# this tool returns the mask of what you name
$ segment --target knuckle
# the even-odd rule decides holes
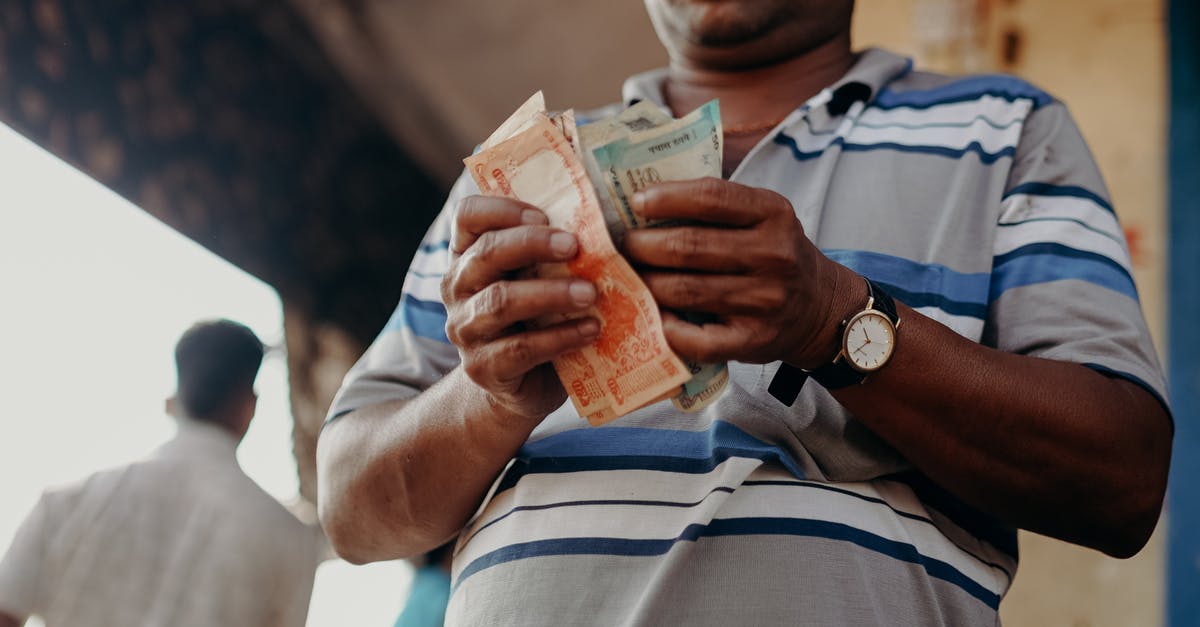
[[[448,321],[445,327],[445,332],[450,343],[458,347],[462,347],[464,343],[459,327],[452,325],[450,321]]]
[[[780,213],[793,218],[795,217],[795,211],[787,197],[773,190],[766,189],[762,189],[764,196],[764,200],[777,209]]]
[[[462,363],[463,370],[471,380],[482,386],[487,379],[488,373],[488,360],[475,358],[474,356],[467,356]]]
[[[444,328],[448,339],[455,345],[459,344],[461,324],[459,322],[459,314],[457,310],[448,310],[446,322]]]
[[[481,317],[494,317],[504,311],[509,306],[510,294],[506,285],[502,283],[496,283],[487,287],[476,296],[473,301],[473,309],[476,316]]]
[[[467,324],[460,309],[455,308],[448,312],[445,330],[448,338],[452,344],[462,347],[466,344],[466,336]]]
[[[457,288],[460,282],[459,273],[459,260],[456,259],[451,263],[448,271],[443,277],[440,283],[440,292],[443,303],[449,306],[457,301],[456,296],[458,292]]]
[[[718,348],[710,344],[705,344],[696,347],[695,351],[696,355],[696,360],[703,363],[715,363],[723,360],[724,356]]]
[[[757,188],[753,190],[754,203],[759,207],[760,221],[772,224],[772,228],[785,233],[789,233],[798,228],[802,234],[803,229],[799,222],[796,210],[788,198],[772,190]]]
[[[700,286],[698,280],[693,277],[684,276],[671,283],[671,290],[673,299],[681,304],[692,305],[698,304],[702,298]]]
[[[667,240],[667,247],[672,255],[686,262],[695,259],[699,254],[702,247],[702,243],[695,230],[691,229],[682,229],[678,235]]]
[[[480,263],[487,265],[491,264],[495,259],[499,242],[498,234],[494,231],[489,231],[480,235],[468,251]]]
[[[768,246],[763,254],[765,263],[770,267],[784,271],[793,270],[798,264],[799,258],[794,246],[785,243],[781,243],[777,245]]]
[[[470,268],[472,261],[467,256],[453,261],[448,272],[443,277],[440,288],[443,304],[449,307],[462,301],[477,289],[469,284]]]
[[[461,199],[455,209],[454,218],[455,229],[456,233],[470,233],[473,224],[477,221],[478,217],[482,212],[482,206],[486,199],[482,196],[478,195],[472,195]]]
[[[531,363],[533,356],[533,348],[527,338],[521,337],[513,337],[505,345],[503,351],[503,359],[505,363],[519,367],[524,367]]]
[[[479,197],[472,195],[461,199],[456,206],[454,215],[455,223],[458,228],[464,228],[469,221],[469,219],[475,212]]]
[[[706,177],[700,180],[699,189],[699,194],[707,204],[719,206],[723,204],[728,194],[728,189],[721,179],[710,177]]]
[[[517,233],[517,245],[523,250],[547,250],[549,246],[550,231],[548,229],[535,227],[527,227],[520,229]]]
[[[786,304],[788,295],[788,290],[777,284],[769,284],[758,287],[751,292],[751,302],[753,307],[761,311],[775,311],[780,309]]]

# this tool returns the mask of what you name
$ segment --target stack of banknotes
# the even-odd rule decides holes
[[[657,304],[643,282],[616,248],[626,230],[657,226],[633,212],[630,202],[634,193],[657,182],[720,176],[723,138],[718,104],[715,100],[676,120],[646,100],[612,117],[577,126],[573,111],[547,113],[542,92],[537,92],[515,112],[464,162],[483,194],[517,199],[543,209],[551,226],[576,234],[580,253],[569,263],[541,264],[534,271],[538,277],[579,277],[591,281],[599,291],[596,304],[584,314],[596,317],[601,323],[601,333],[593,344],[555,360],[553,364],[578,413],[596,426],[653,403],[669,399],[683,411],[697,411],[716,399],[728,383],[727,365],[683,362],[667,345]],[[544,326],[564,321],[567,317],[553,314],[533,323]]]

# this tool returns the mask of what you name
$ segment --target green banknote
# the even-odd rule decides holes
[[[646,221],[633,212],[629,202],[633,194],[650,185],[664,181],[697,179],[708,176],[721,177],[723,139],[718,101],[713,100],[681,118],[647,129],[629,133],[605,144],[588,147],[597,165],[599,180],[593,181],[616,207],[626,228],[639,228],[647,226]]]
[[[624,209],[619,210],[610,188],[602,184],[606,174],[601,171],[593,153],[588,147],[604,146],[638,132],[652,129],[672,122],[673,118],[651,101],[643,100],[614,116],[596,121],[578,128],[580,155],[589,177],[597,188],[597,195],[605,221],[606,226],[616,243],[619,243],[626,228],[626,221],[622,216]]]
[[[648,222],[633,212],[630,201],[634,193],[657,182],[722,176],[723,136],[718,101],[712,100],[682,118],[672,119],[648,101],[644,101],[611,118],[580,128],[581,149],[589,176],[598,190],[606,224],[615,241],[620,242],[625,230],[664,225],[660,222]],[[707,364],[684,361],[693,376],[672,400],[677,407],[686,411],[698,411],[718,397],[728,383],[727,363]],[[688,315],[687,320],[698,323],[704,322],[702,316]]]

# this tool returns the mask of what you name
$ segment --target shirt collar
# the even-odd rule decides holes
[[[873,101],[881,90],[890,82],[908,73],[912,68],[912,60],[879,48],[869,48],[859,53],[854,64],[843,77],[808,100],[800,108],[808,111],[814,126],[823,126],[846,112],[834,116],[826,106],[842,88],[851,83],[863,84],[869,91],[867,102]],[[630,106],[638,101],[648,100],[666,109],[663,85],[669,73],[668,68],[659,68],[631,76],[623,84],[622,95],[625,106]]]
[[[863,107],[876,99],[881,91],[891,82],[909,73],[913,68],[912,60],[879,48],[869,48],[860,53],[855,63],[843,77],[817,94],[801,107],[806,110],[810,125],[814,128],[825,128],[835,123],[837,119],[854,112],[861,112]],[[853,100],[861,100],[863,106],[853,109]],[[842,100],[841,106],[833,106],[838,99]]]
[[[191,419],[181,418],[176,420],[177,430],[176,436],[161,447],[160,453],[174,453],[207,457],[226,457],[236,459],[236,450],[240,441],[228,429],[212,423]]]

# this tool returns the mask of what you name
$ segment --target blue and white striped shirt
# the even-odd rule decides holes
[[[460,539],[448,623],[544,625],[577,624],[992,624],[1017,566],[1016,531],[964,505],[924,477],[816,385],[806,385],[795,405],[786,408],[765,392],[779,364],[732,364],[730,389],[700,414],[683,414],[660,402],[600,428],[589,428],[568,403],[545,419],[500,477]],[[1007,75],[952,78],[912,70],[910,61],[880,50],[867,50],[847,75],[794,112],[749,153],[731,179],[787,196],[807,233],[829,257],[872,279],[899,300],[972,340],[1010,352],[1081,363],[1112,376],[1128,378],[1163,399],[1165,383],[1138,303],[1125,239],[1092,156],[1064,106],[1037,88]],[[365,405],[416,395],[458,364],[458,352],[446,339],[439,284],[449,262],[447,246],[454,206],[475,187],[463,177],[413,260],[395,316],[346,379],[330,413],[332,420]],[[625,84],[625,100],[648,99],[662,104],[662,70],[633,77]],[[852,81],[869,86],[871,97],[839,114],[826,106],[836,89]]]

